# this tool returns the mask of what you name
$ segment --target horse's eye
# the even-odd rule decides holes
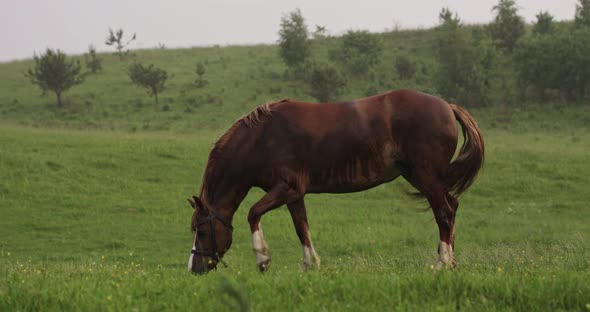
[[[197,230],[197,231],[196,233],[199,238],[201,238],[205,236],[205,233],[203,231]]]

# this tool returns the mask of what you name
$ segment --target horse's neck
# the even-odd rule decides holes
[[[243,168],[236,164],[235,160],[226,158],[230,155],[234,158],[240,159],[238,153],[244,153],[244,149],[240,147],[242,142],[241,138],[246,132],[242,125],[240,129],[243,131],[237,131],[239,125],[234,125],[216,144],[210,154],[210,158],[207,165],[205,182],[207,195],[211,195],[210,202],[211,206],[220,213],[231,219],[251,187],[250,182],[245,180]]]
[[[239,176],[236,176],[237,173],[228,170],[226,161],[217,161],[214,163],[208,164],[213,166],[212,168],[208,168],[205,170],[214,170],[204,181],[205,185],[201,191],[201,198],[205,197],[206,205],[212,209],[218,214],[230,220],[232,219],[240,204],[248,193],[250,186],[244,185],[242,184]],[[219,174],[219,172],[223,172],[223,174]]]
[[[225,194],[219,195],[214,200],[209,202],[208,205],[214,210],[216,214],[225,219],[229,220],[233,220],[233,217],[239,206],[247,194],[247,190],[242,190],[237,188],[233,189],[228,189]]]

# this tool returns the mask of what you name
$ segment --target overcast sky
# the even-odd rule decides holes
[[[132,43],[132,48],[152,48],[160,43],[168,47],[183,47],[237,44],[276,43],[281,16],[299,7],[311,31],[318,25],[325,26],[330,34],[339,35],[350,29],[378,32],[396,27],[407,28],[427,28],[437,25],[440,8],[447,7],[457,13],[464,23],[486,23],[492,20],[492,8],[499,0],[363,0],[359,1],[331,0],[159,0],[0,0],[0,61],[29,58],[36,52],[42,52],[47,48],[60,49],[68,53],[84,53],[90,44],[95,45],[100,52],[113,50],[104,44],[109,28],[123,28],[126,33],[137,33],[137,40]],[[577,0],[517,0],[521,15],[529,22],[534,21],[537,13],[542,10],[547,10],[558,20],[573,19]]]

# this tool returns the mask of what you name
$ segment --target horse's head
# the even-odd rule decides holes
[[[232,234],[233,228],[230,222],[222,218],[209,208],[204,206],[201,200],[194,195],[193,198],[188,200],[194,210],[191,222],[191,229],[193,233],[193,244],[188,264],[188,268],[190,272],[201,274],[205,273],[216,268],[221,259],[230,246],[232,241]]]

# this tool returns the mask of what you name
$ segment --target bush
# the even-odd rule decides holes
[[[553,16],[547,12],[541,12],[535,16],[537,19],[533,26],[533,32],[540,35],[547,34],[553,31],[554,27],[554,25]]]
[[[311,65],[311,69],[309,71],[309,77],[308,82],[311,90],[310,95],[316,98],[320,102],[327,102],[335,100],[339,96],[341,95],[346,85],[346,80],[342,74],[333,66],[329,64],[325,64],[315,64]]]
[[[195,81],[195,83],[198,88],[205,87],[208,83],[209,82],[205,79],[204,78],[206,71],[205,65],[201,62],[199,62],[196,67],[195,74],[196,72],[197,78]]]
[[[417,70],[417,68],[416,63],[411,60],[408,56],[404,55],[400,55],[396,57],[395,63],[395,67],[398,74],[399,78],[403,80],[407,80],[413,78]]]
[[[555,89],[570,101],[578,101],[584,98],[590,89],[590,41],[590,28],[584,27],[583,28],[565,29],[541,36],[531,36],[520,45],[515,56],[519,77],[523,85],[533,87],[541,97],[545,97],[545,93],[551,89]]]
[[[349,31],[341,38],[341,42],[338,48],[330,51],[331,56],[346,67],[352,74],[365,75],[369,72],[371,68],[380,62],[381,54],[382,56],[383,46],[381,36],[364,31]]]
[[[91,45],[90,44],[89,49],[89,50],[85,58],[86,64],[86,66],[91,73],[95,74],[102,70],[102,59],[97,56],[95,47]]]

